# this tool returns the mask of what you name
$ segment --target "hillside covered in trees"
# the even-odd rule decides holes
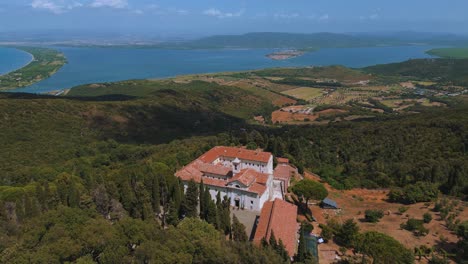
[[[288,157],[301,171],[307,169],[320,174],[324,180],[339,188],[368,187],[400,187],[421,182],[432,185],[443,193],[466,198],[468,191],[468,105],[464,97],[453,101],[453,107],[436,109],[420,107],[419,115],[396,115],[368,121],[333,123],[322,126],[259,126],[245,122],[252,117],[270,111],[273,107],[270,102],[245,90],[203,82],[184,83],[139,81],[74,88],[66,97],[13,94],[0,94],[0,143],[2,147],[0,154],[0,262],[26,263],[32,260],[50,263],[72,262],[81,263],[254,263],[282,263],[281,251],[267,247],[255,248],[238,235],[242,227],[227,219],[222,200],[203,203],[206,208],[213,208],[200,215],[203,221],[185,216],[199,216],[193,210],[194,202],[204,201],[197,187],[197,195],[184,195],[179,182],[173,175],[175,171],[215,145],[247,145],[252,148],[261,147],[277,156]]]

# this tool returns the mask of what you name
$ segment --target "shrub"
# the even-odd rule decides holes
[[[437,198],[439,193],[437,185],[431,183],[423,182],[418,182],[415,184],[408,185],[403,188],[399,188],[391,190],[389,194],[389,201],[396,202],[406,204],[412,204],[420,202],[428,202]]]
[[[321,235],[324,239],[328,241],[328,240],[332,239],[332,238],[334,234],[334,230],[328,226],[326,225],[320,225],[320,226],[322,230]]]
[[[429,213],[425,213],[423,216],[423,222],[426,223],[430,223],[432,220],[432,215]]]
[[[423,220],[420,220],[412,218],[410,219],[408,219],[406,223],[401,224],[401,228],[412,232],[416,236],[424,236],[428,234],[429,232],[429,230],[423,226]]]
[[[309,233],[313,231],[314,227],[311,223],[307,221],[303,221],[302,224],[304,232]]]
[[[402,206],[398,208],[399,213],[402,215],[410,208],[403,206]]]
[[[365,220],[368,222],[374,223],[379,222],[380,219],[384,216],[384,212],[381,210],[366,210],[365,213]]]

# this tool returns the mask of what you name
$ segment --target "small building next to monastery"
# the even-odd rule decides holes
[[[278,198],[282,199],[285,188],[283,181],[289,183],[289,179],[274,180],[273,157],[271,153],[258,150],[250,150],[243,148],[218,146],[213,148],[183,168],[176,172],[175,176],[179,177],[183,181],[185,189],[191,179],[198,183],[203,180],[204,185],[209,188],[212,199],[216,199],[217,192],[220,192],[221,197],[227,196],[231,201],[231,206],[254,211],[260,211],[265,202]],[[281,175],[287,178],[285,173]]]
[[[261,244],[262,239],[269,241],[271,235],[273,232],[277,242],[282,241],[291,259],[295,254],[297,250],[297,242],[299,237],[298,233],[300,226],[297,222],[297,206],[279,199],[274,199],[276,200],[266,202],[261,212],[259,220],[253,241],[257,245]]]

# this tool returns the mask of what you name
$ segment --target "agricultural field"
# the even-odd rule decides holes
[[[264,124],[326,124],[330,122],[337,122],[376,117],[381,115],[404,114],[415,114],[421,112],[421,108],[440,107],[448,106],[447,100],[451,101],[451,97],[462,95],[468,92],[467,86],[460,84],[458,80],[453,82],[449,81],[452,75],[452,70],[458,72],[463,63],[455,68],[444,73],[447,77],[438,79],[424,77],[432,74],[433,61],[417,60],[413,62],[406,62],[394,65],[392,64],[361,69],[352,69],[339,66],[296,68],[277,68],[242,72],[188,75],[169,79],[176,83],[186,84],[195,81],[203,81],[220,85],[239,88],[268,101],[275,107],[269,115],[251,117],[252,122]],[[345,109],[345,113],[335,111],[331,114],[325,114],[320,112],[329,109]],[[398,76],[400,65],[412,75]],[[291,110],[290,105],[298,108]]]
[[[28,86],[44,79],[48,78],[57,72],[61,67],[67,63],[67,61],[63,53],[53,49],[33,47],[18,47],[16,48],[29,53],[33,56],[33,61],[26,66],[10,73],[0,76],[0,91],[13,89]]]
[[[426,98],[422,98],[420,99],[386,99],[381,101],[381,103],[388,107],[389,107],[397,111],[401,111],[407,108],[418,104],[419,105],[430,107],[435,106],[445,106],[445,104],[438,102],[432,102],[428,99]]]
[[[309,101],[313,99],[322,95],[322,89],[316,88],[303,87],[299,88],[288,90],[281,93],[300,99],[307,101]]]

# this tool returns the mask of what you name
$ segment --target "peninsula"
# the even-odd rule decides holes
[[[47,78],[48,78],[54,74],[67,63],[67,61],[63,53],[54,49],[35,47],[14,47],[32,55],[33,57],[32,61],[24,67],[12,72],[0,76],[0,91],[10,90],[28,86]]]

